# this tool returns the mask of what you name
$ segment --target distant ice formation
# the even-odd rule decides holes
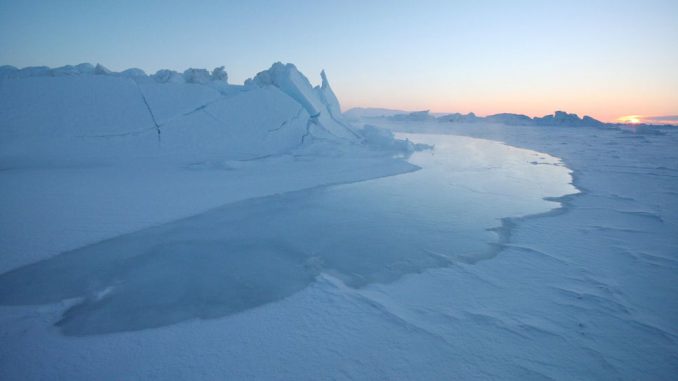
[[[456,114],[452,114],[439,118],[440,121],[449,122],[459,122],[472,123],[485,121],[486,122],[498,123],[508,125],[525,125],[548,126],[592,127],[603,127],[605,124],[589,116],[585,116],[581,118],[576,114],[569,113],[562,111],[557,111],[552,115],[548,115],[541,117],[532,118],[526,115],[521,114],[505,113],[496,114],[485,117],[478,117],[472,113],[466,115]]]
[[[348,119],[353,121],[357,121],[363,118],[374,118],[385,117],[394,115],[399,114],[405,114],[408,112],[401,110],[381,108],[374,108],[356,107],[348,110],[343,113],[343,116]]]
[[[405,114],[398,114],[390,116],[389,119],[396,121],[404,121],[417,122],[433,120],[436,119],[431,115],[429,110],[425,110],[423,111],[418,111],[412,112]]]
[[[437,121],[443,123],[490,123],[514,126],[542,126],[585,127],[627,129],[640,133],[660,133],[655,127],[663,128],[667,126],[644,124],[631,125],[615,123],[605,123],[589,116],[580,117],[576,114],[563,111],[556,111],[552,114],[541,117],[531,117],[522,114],[508,113],[500,113],[481,117],[472,112],[467,114],[451,113],[436,117],[427,110],[422,111],[408,112],[400,110],[395,110],[375,108],[356,108],[345,111],[344,116],[348,119],[355,121],[374,119],[383,119],[394,122],[426,122]]]

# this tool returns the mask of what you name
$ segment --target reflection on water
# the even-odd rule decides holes
[[[203,214],[91,245],[0,275],[0,304],[40,304],[81,297],[81,301],[66,312],[58,324],[67,335],[83,335],[143,329],[171,324],[193,318],[215,318],[282,299],[306,287],[321,272],[330,272],[354,288],[373,282],[391,282],[403,275],[445,265],[458,260],[471,261],[490,256],[498,235],[487,229],[498,226],[500,218],[545,212],[557,205],[541,198],[572,193],[569,172],[553,158],[531,151],[517,149],[497,143],[467,138],[436,135],[406,135],[413,141],[436,145],[434,150],[414,154],[409,160],[423,169],[417,172],[357,183],[288,193],[231,204]]]

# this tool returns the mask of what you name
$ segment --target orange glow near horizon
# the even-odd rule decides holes
[[[638,124],[642,122],[642,115],[630,115],[626,116],[618,117],[617,121],[621,123]]]
[[[363,102],[348,102],[342,103],[342,111],[345,111],[353,107],[380,108],[401,110],[407,112],[426,110],[430,110],[430,112],[442,114],[458,112],[464,114],[472,112],[479,116],[486,116],[504,112],[511,113],[524,114],[531,117],[540,117],[552,114],[558,110],[576,114],[580,117],[589,116],[606,123],[616,123],[637,124],[654,122],[646,116],[637,114],[620,116],[620,114],[613,111],[602,110],[598,112],[590,109],[583,109],[583,107],[555,107],[539,105],[536,107],[526,107],[518,101],[512,103],[506,102],[499,106],[493,105],[485,105],[478,103],[470,104],[470,102],[458,102],[453,105],[449,105],[449,102],[429,103],[425,101],[415,102],[371,102],[367,100]],[[655,114],[660,115],[667,115],[672,113],[660,110]]]
[[[524,79],[525,84],[520,87],[508,83],[502,87],[489,83],[469,89],[465,89],[452,83],[437,84],[434,79],[425,79],[421,83],[387,84],[383,89],[374,84],[358,88],[351,82],[337,84],[334,89],[345,110],[354,107],[370,107],[394,109],[408,111],[429,110],[434,113],[464,113],[473,112],[480,117],[500,113],[511,113],[522,114],[532,117],[541,117],[552,114],[558,110],[576,114],[581,117],[588,116],[607,123],[623,123],[634,124],[655,122],[652,116],[677,115],[678,94],[661,91],[649,93],[634,91],[619,84],[611,85],[612,89],[606,89],[602,86],[584,91],[580,91],[581,85],[574,89],[564,88],[553,89],[549,86]]]

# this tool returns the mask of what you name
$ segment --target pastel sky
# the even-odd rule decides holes
[[[367,1],[304,1],[300,0],[280,1],[127,1],[70,1],[0,0],[0,63],[21,67],[41,65],[54,66],[97,61],[116,71],[136,66],[152,73],[161,68],[180,70],[191,67],[225,66],[232,83],[239,83],[276,61],[293,62],[316,84],[324,67],[344,109],[357,106],[385,107],[410,110],[429,109],[435,112],[475,112],[481,115],[503,112],[543,115],[561,109],[610,121],[624,115],[661,116],[678,115],[678,0],[614,1],[482,1]]]

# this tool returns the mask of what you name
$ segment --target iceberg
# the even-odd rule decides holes
[[[284,153],[315,138],[338,142],[357,142],[361,138],[342,117],[339,103],[323,70],[321,85],[315,87],[291,64],[276,63],[269,69],[258,74],[243,86],[229,84],[224,66],[211,70],[190,68],[182,73],[163,69],[150,76],[135,67],[116,74],[101,65],[83,64],[52,69],[45,67],[17,69],[6,65],[0,71],[5,84],[0,91],[2,113],[0,119],[3,127],[0,131],[0,153],[65,158],[83,156],[106,158],[121,155],[163,155],[170,152],[181,154],[223,154],[232,159],[243,159]]]
[[[294,99],[303,106],[306,112],[310,116],[309,133],[322,138],[333,137],[351,140],[356,140],[358,136],[352,128],[341,120],[339,103],[330,86],[324,71],[321,73],[322,85],[313,87],[305,76],[299,72],[293,64],[283,64],[277,61],[270,69],[260,72],[255,77],[245,81],[245,87],[260,87],[273,86]]]
[[[556,111],[552,114],[541,117],[531,117],[523,114],[507,113],[500,113],[481,117],[472,112],[467,114],[453,113],[435,117],[427,110],[423,111],[407,112],[396,110],[373,108],[355,108],[345,112],[344,116],[354,122],[364,122],[369,123],[371,119],[385,119],[395,122],[429,122],[435,120],[442,123],[466,124],[473,123],[493,123],[511,126],[584,127],[625,129],[630,127],[617,123],[604,123],[590,116],[580,117],[576,114],[563,111]],[[650,129],[656,130],[662,126],[650,126]]]
[[[543,117],[533,119],[534,124],[542,126],[562,126],[585,127],[600,127],[604,125],[603,123],[589,116],[585,116],[581,118],[576,114],[564,112],[565,111],[557,111],[552,115],[547,115]]]
[[[390,116],[389,118],[394,121],[403,122],[414,122],[429,121],[434,119],[429,110],[424,110],[422,111],[418,111],[412,112],[405,114],[398,114]]]

